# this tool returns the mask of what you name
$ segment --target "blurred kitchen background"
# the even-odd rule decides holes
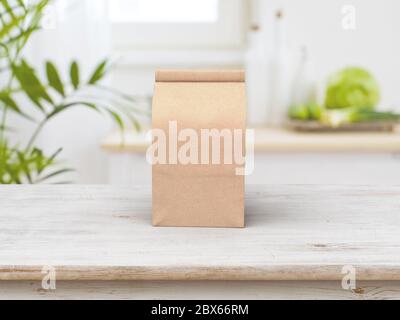
[[[144,112],[138,115],[142,132],[129,127],[122,138],[114,122],[88,108],[72,109],[49,122],[38,137],[38,145],[44,150],[56,150],[61,146],[63,150],[60,157],[77,172],[69,173],[75,183],[151,184],[151,167],[145,162],[146,138],[144,132],[150,123],[151,100],[154,82],[154,70],[162,68],[206,68],[219,69],[244,68],[247,73],[248,99],[248,125],[256,129],[255,173],[247,179],[247,183],[326,183],[365,184],[400,183],[400,136],[396,130],[396,113],[400,111],[399,77],[400,71],[400,2],[396,0],[125,0],[54,0],[45,8],[42,24],[43,30],[34,34],[24,52],[24,56],[30,64],[40,69],[47,59],[54,61],[60,69],[67,70],[73,59],[78,59],[83,76],[89,76],[98,62],[106,57],[110,58],[112,68],[101,82],[121,94],[126,94],[134,98],[132,105]],[[11,115],[15,132],[9,134],[11,143],[25,142],[34,125],[16,115]],[[326,103],[338,103],[339,112],[324,112]],[[355,92],[346,93],[346,77],[355,82]],[[327,102],[326,89],[330,86],[340,86],[332,89],[333,102]],[[358,67],[364,70],[352,69],[346,74],[337,73],[347,67]],[[361,115],[353,107],[360,103],[362,108]],[[353,123],[354,119],[368,119],[362,123]]]

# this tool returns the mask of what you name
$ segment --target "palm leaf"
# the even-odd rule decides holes
[[[111,116],[112,118],[117,124],[120,130],[123,131],[125,127],[124,124],[124,122],[119,114],[114,111],[110,109],[105,109]]]
[[[103,78],[106,72],[106,66],[108,62],[107,58],[106,60],[102,61],[96,68],[89,80],[88,83],[88,84],[93,85]]]
[[[27,179],[30,184],[32,184],[31,170],[29,164],[29,160],[25,158],[25,154],[23,152],[19,151],[17,151],[17,154],[19,161],[20,166]]]
[[[36,183],[41,183],[46,181],[50,179],[51,178],[55,177],[68,172],[72,172],[76,170],[69,168],[64,168],[66,169],[61,169],[50,173],[36,180]]]
[[[83,106],[87,107],[96,111],[100,111],[95,104],[89,102],[83,101],[75,101],[77,102],[73,102],[65,104],[60,105],[55,108],[52,112],[48,114],[47,119],[51,119],[52,118],[58,114],[72,107],[77,106]]]
[[[0,39],[3,43],[3,38],[10,37],[11,37],[11,33],[26,19],[27,15],[28,14],[24,14],[22,15],[17,17],[13,17],[9,22],[5,22],[3,18],[2,25],[0,31]]]
[[[6,93],[1,93],[0,91],[0,101],[3,102],[4,105],[8,107],[15,112],[20,115],[26,118],[26,119],[33,120],[33,118],[28,115],[21,110],[18,106],[14,99],[9,95]]]
[[[72,85],[73,85],[74,89],[78,89],[80,81],[79,68],[78,63],[75,61],[73,61],[70,67],[70,77]]]
[[[52,62],[48,61],[47,60],[46,67],[46,72],[48,81],[50,86],[55,89],[58,93],[64,97],[65,97],[65,93],[63,84],[62,83],[58,72],[55,66]]]
[[[26,95],[28,96],[33,103],[43,111],[44,111],[44,107],[41,103],[41,98],[52,104],[54,103],[51,98],[42,84],[36,75],[34,69],[30,67],[26,61],[22,58],[21,64],[12,64],[12,70]]]
[[[7,23],[3,23],[1,28],[0,31],[0,40],[1,40],[6,37],[10,37],[11,32],[15,29],[14,28],[18,27],[21,22],[26,18],[26,15],[23,15],[11,20],[11,21]]]

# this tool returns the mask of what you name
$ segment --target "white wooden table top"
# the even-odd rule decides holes
[[[0,280],[34,280],[42,278],[42,266],[55,266],[58,280],[304,280],[340,280],[343,265],[354,265],[359,280],[400,280],[400,186],[373,187],[363,186],[277,185],[248,187],[246,194],[246,229],[182,228],[159,228],[151,226],[151,207],[150,190],[137,187],[91,186],[0,186]]]
[[[400,152],[400,129],[393,132],[324,132],[326,133],[298,132],[292,131],[281,128],[255,128],[255,141],[254,150],[257,152]],[[148,130],[144,130],[139,133],[133,130],[127,130],[122,136],[120,132],[115,132],[106,137],[102,144],[103,149],[109,152],[122,152],[145,153],[152,140],[147,135]]]

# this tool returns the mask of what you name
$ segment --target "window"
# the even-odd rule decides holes
[[[217,21],[218,17],[218,0],[166,0],[148,0],[144,1],[138,0],[114,0],[110,2],[110,18],[112,22],[117,23],[189,23],[213,23]]]
[[[245,11],[244,0],[108,0],[109,10],[109,17],[112,27],[114,47],[118,49],[133,49],[138,48],[155,49],[166,48],[170,49],[187,48],[238,48],[244,43],[244,33]]]

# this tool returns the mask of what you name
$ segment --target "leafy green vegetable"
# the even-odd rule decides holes
[[[372,121],[400,121],[400,115],[392,112],[384,112],[374,111],[367,108],[348,108],[344,109],[326,110],[323,114],[321,118],[321,122],[325,124],[329,125],[333,127],[337,127],[344,124],[356,123]]]
[[[307,105],[309,113],[309,118],[312,120],[319,120],[321,117],[322,111],[323,111],[321,106],[318,104],[314,102],[312,102]]]
[[[339,71],[330,77],[327,87],[325,104],[326,108],[340,108],[357,107],[366,108],[373,110],[379,102],[380,96],[380,91],[378,83],[371,73],[364,69],[357,67],[349,67]]]
[[[289,108],[289,117],[290,119],[301,120],[307,120],[309,119],[309,115],[307,107],[304,105],[294,105]]]
[[[312,102],[313,103],[306,104],[294,105],[290,107],[289,112],[289,117],[290,119],[299,120],[318,120],[321,118],[322,108],[318,103]]]

